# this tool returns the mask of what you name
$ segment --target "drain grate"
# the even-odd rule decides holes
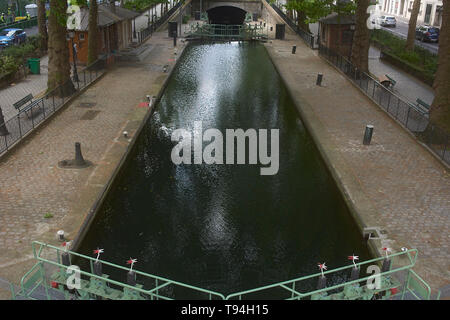
[[[91,102],[83,102],[79,104],[78,107],[83,108],[91,108],[97,105],[97,103]]]
[[[90,111],[86,111],[80,119],[81,120],[92,120],[97,116],[100,111],[92,110],[88,110]]]

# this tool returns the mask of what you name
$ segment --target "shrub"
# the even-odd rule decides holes
[[[3,56],[0,56],[0,75],[3,74],[7,74],[14,73],[18,70],[20,65],[17,62],[13,57],[5,55],[6,56],[1,55]]]

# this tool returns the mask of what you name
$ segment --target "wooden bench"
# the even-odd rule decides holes
[[[17,102],[12,105],[19,111],[19,113],[25,112],[29,118],[29,116],[28,111],[33,110],[31,109],[39,103],[39,100],[33,101],[32,102],[33,96],[32,94],[29,94]]]

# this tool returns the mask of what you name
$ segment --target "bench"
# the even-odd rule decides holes
[[[390,82],[389,86],[392,90],[394,86],[395,86],[396,82],[394,79],[389,76],[390,75],[385,74],[385,76]]]
[[[25,112],[29,118],[29,116],[28,113],[26,113],[32,109],[32,108],[38,104],[39,100],[33,101],[32,102],[33,96],[32,94],[29,94],[17,102],[12,105],[19,111],[19,113]],[[26,104],[29,102],[30,102],[28,105]]]
[[[430,105],[426,103],[422,100],[419,98],[415,101],[417,102],[417,106],[420,107],[424,108],[427,112],[428,113],[430,109]]]

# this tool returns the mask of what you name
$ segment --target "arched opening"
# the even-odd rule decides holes
[[[245,10],[236,7],[228,6],[218,6],[207,10],[210,25],[211,24],[215,24],[236,25],[240,25],[244,23],[246,12]]]

